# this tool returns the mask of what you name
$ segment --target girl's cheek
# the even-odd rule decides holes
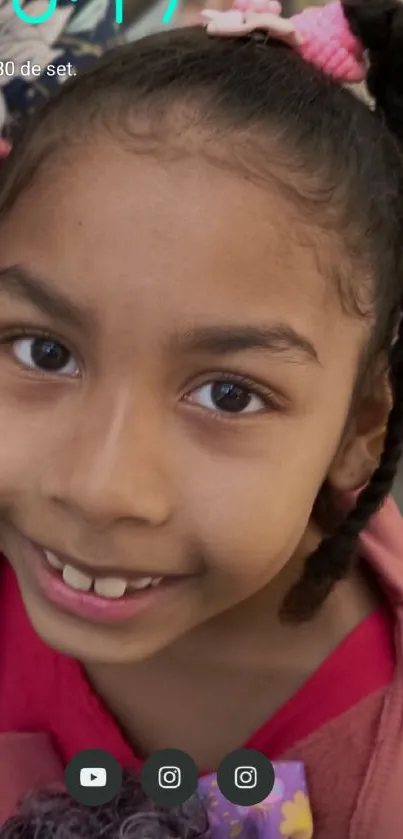
[[[291,499],[284,487],[268,486],[267,482],[252,494],[246,486],[244,493],[223,485],[221,493],[217,487],[211,489],[210,498],[191,495],[190,491],[183,507],[189,532],[201,546],[201,553],[208,568],[216,578],[222,577],[223,581],[231,579],[234,586],[241,591],[250,586],[253,590],[269,582],[281,569],[298,547],[303,538],[309,522],[312,503],[309,498],[295,493]]]
[[[57,424],[52,421],[52,416],[44,410],[39,412],[21,409],[18,403],[9,398],[0,403],[0,497],[5,493],[11,492],[17,495],[28,492],[29,488],[35,485],[39,477],[52,461],[52,446],[57,435]]]

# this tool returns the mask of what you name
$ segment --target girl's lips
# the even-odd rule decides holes
[[[66,612],[89,621],[100,623],[116,623],[129,620],[142,613],[175,586],[180,585],[187,578],[181,577],[168,577],[157,586],[144,589],[132,594],[126,595],[118,599],[113,599],[100,596],[92,592],[86,592],[75,590],[64,583],[61,573],[50,566],[46,559],[43,550],[31,544],[33,561],[31,565],[37,584],[48,601]]]

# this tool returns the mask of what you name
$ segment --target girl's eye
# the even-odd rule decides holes
[[[214,381],[200,387],[192,393],[190,401],[210,410],[222,413],[235,414],[256,413],[265,409],[266,405],[264,399],[246,387],[234,381]]]
[[[24,337],[13,341],[11,345],[12,351],[20,363],[26,367],[40,371],[44,373],[57,374],[72,376],[76,375],[78,370],[76,362],[67,349],[60,343],[56,340],[45,337]]]

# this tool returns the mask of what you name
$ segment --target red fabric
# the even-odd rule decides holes
[[[0,676],[2,684],[0,695],[0,731],[49,731],[65,764],[79,751],[88,748],[102,748],[113,754],[118,761],[129,768],[138,768],[140,763],[123,737],[116,723],[92,690],[78,664],[47,647],[33,632],[23,607],[14,574],[6,561],[2,568],[0,584]],[[379,611],[369,617],[348,637],[289,701],[251,737],[246,746],[260,750],[271,759],[278,758],[295,744],[390,682],[393,676],[394,662],[391,622],[387,611]]]
[[[0,826],[15,813],[19,801],[32,789],[64,782],[64,773],[49,737],[44,733],[33,734],[27,733],[16,734],[12,733],[0,734]]]
[[[273,760],[278,759],[296,743],[304,739],[326,723],[340,716],[363,699],[389,684],[392,680],[395,667],[395,654],[393,638],[392,619],[387,610],[380,609],[362,622],[339,646],[301,688],[250,740],[247,745],[263,752]]]

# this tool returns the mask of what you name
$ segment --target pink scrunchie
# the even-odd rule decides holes
[[[273,38],[287,43],[307,60],[341,83],[356,83],[364,80],[366,73],[364,58],[364,48],[351,31],[344,15],[341,3],[337,0],[323,7],[311,7],[288,19],[281,17],[281,5],[275,0],[235,0],[232,10],[228,12],[204,11],[203,16],[209,34],[223,36],[244,36],[256,30],[264,31]]]
[[[364,60],[364,49],[358,40],[353,35],[344,15],[342,6],[340,2],[333,2],[324,7],[316,7],[308,8],[291,19],[297,32],[302,36],[303,42],[297,49],[303,57],[340,82],[349,83],[356,83],[365,80],[366,70]]]

